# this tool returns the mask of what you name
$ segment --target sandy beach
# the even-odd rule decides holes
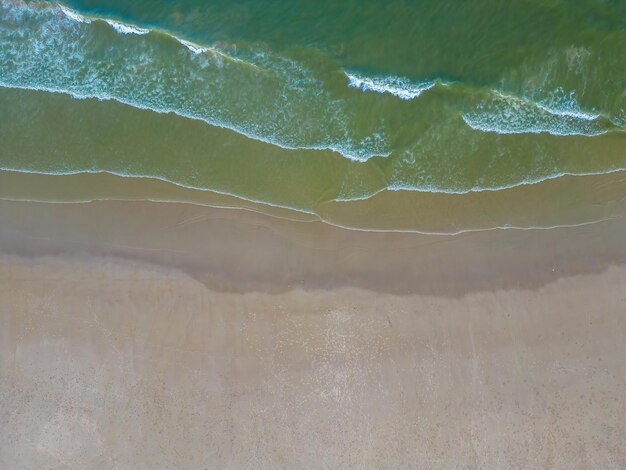
[[[0,350],[0,461],[3,468],[617,468],[625,467],[626,315],[626,220],[619,218],[579,227],[545,230],[495,230],[447,236],[347,231],[318,222],[294,222],[244,210],[210,208],[186,204],[110,201],[75,204],[0,201],[0,318],[3,326]]]
[[[0,0],[0,470],[427,469],[626,469],[626,0],[355,1],[231,0]]]

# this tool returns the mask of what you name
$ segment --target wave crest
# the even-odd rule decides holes
[[[581,135],[586,136],[595,136],[607,133],[608,130],[600,115],[584,112],[579,108],[572,96],[567,106],[550,103],[535,102],[531,100],[517,96],[496,91],[492,91],[485,99],[478,103],[474,109],[462,113],[462,117],[466,124],[475,130],[502,134],[543,133],[559,136]]]
[[[404,100],[411,100],[417,98],[424,92],[435,86],[435,81],[426,81],[418,83],[412,83],[409,79],[402,77],[389,76],[383,77],[369,77],[351,72],[343,71],[348,79],[348,86],[366,91],[371,91],[379,93],[387,93]]]
[[[384,132],[380,130],[375,116],[367,127],[355,129],[349,124],[356,119],[356,110],[342,98],[338,99],[329,92],[324,81],[317,78],[313,70],[272,53],[247,47],[239,47],[233,56],[213,46],[204,46],[157,29],[149,29],[115,20],[82,14],[62,5],[44,2],[16,3],[0,0],[0,44],[3,66],[0,70],[0,84],[6,87],[63,92],[79,98],[113,99],[135,107],[161,112],[170,112],[233,130],[250,138],[285,148],[332,150],[352,160],[363,161],[375,156],[387,156],[390,152]],[[103,22],[120,34],[115,40],[93,41],[102,33],[96,25]],[[163,43],[174,40],[192,55],[184,55]]]

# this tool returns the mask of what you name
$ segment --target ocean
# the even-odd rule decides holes
[[[524,189],[523,198],[553,180],[615,173],[626,169],[626,3],[622,0],[512,0],[318,1],[169,1],[75,0],[63,2],[0,0],[0,169],[54,175],[101,172],[166,181],[183,188],[233,196],[239,200],[321,217],[348,228],[422,230],[423,212],[440,212],[422,201],[453,196],[457,205],[481,192],[496,201],[499,194]],[[473,227],[472,216],[450,225],[451,232]],[[502,206],[492,226],[506,226]],[[563,206],[568,192],[555,204]]]

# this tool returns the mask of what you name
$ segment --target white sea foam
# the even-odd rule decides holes
[[[113,20],[105,19],[104,21],[112,27],[113,29],[122,34],[129,34],[144,35],[149,33],[151,31],[148,29],[142,28],[135,26],[130,25]]]
[[[551,105],[547,105],[542,103],[536,103],[536,106],[545,111],[553,115],[558,116],[569,117],[586,121],[593,121],[600,118],[601,116],[600,114],[596,114],[588,113],[578,110],[559,109]]]
[[[106,22],[110,26],[116,31],[121,34],[147,35],[152,29],[145,28],[111,19],[107,18],[93,17],[87,17],[64,6],[59,4],[58,6],[67,17],[77,22],[88,24],[98,20]],[[255,65],[247,63],[240,59],[228,55],[211,47],[203,46],[176,36],[166,31],[162,31],[187,48],[195,55],[210,51],[214,52],[225,59],[255,67]]]
[[[139,174],[129,174],[122,172],[103,170],[85,170],[51,171],[27,169],[7,166],[1,166],[0,171],[6,171],[20,173],[50,175],[109,174],[120,177],[158,180],[189,189],[209,192],[229,196],[245,201],[280,209],[286,209],[316,217],[321,221],[335,227],[362,232],[395,233],[415,233],[429,235],[436,235],[455,236],[464,233],[479,232],[495,230],[549,230],[563,228],[579,227],[616,219],[622,216],[611,216],[573,224],[559,224],[547,226],[516,226],[508,224],[487,227],[469,228],[452,231],[433,231],[413,229],[393,229],[378,227],[363,227],[347,225],[323,217],[315,211],[265,201],[247,197],[229,192],[183,184],[159,176]],[[260,212],[248,207],[236,206],[228,206],[205,204],[185,201],[185,203],[193,205],[244,210]],[[121,200],[115,197],[109,198],[101,198],[97,197],[76,201],[61,201],[49,200],[45,202],[58,203],[87,203],[99,200]],[[614,173],[626,170],[626,169],[616,169],[605,172],[574,174],[564,173],[553,177],[568,176],[585,176]],[[177,203],[182,201],[156,198],[146,198],[147,201],[165,203],[170,202]],[[6,198],[2,200],[19,201],[44,202],[38,199]],[[293,220],[289,218],[263,212],[264,214],[274,217]],[[402,189],[393,189],[389,190],[404,190]],[[381,193],[384,189],[376,193]]]
[[[150,33],[149,29],[138,27],[114,20],[105,18],[99,18],[87,17],[65,6],[58,4],[60,9],[66,17],[78,23],[89,24],[97,20],[102,20],[112,27],[116,32],[123,34],[129,34],[144,35]]]
[[[196,114],[185,112],[179,109],[149,105],[143,103],[103,93],[92,94],[59,88],[28,85],[20,83],[14,83],[0,80],[0,87],[57,93],[68,95],[75,99],[95,99],[103,101],[115,101],[139,109],[147,110],[162,114],[172,113],[185,118],[202,121],[216,127],[233,130],[246,137],[287,150],[315,150],[336,152],[346,158],[356,162],[364,162],[373,157],[388,157],[390,152],[377,151],[376,153],[365,153],[365,150],[359,153],[354,152],[351,148],[339,143],[332,143],[317,145],[302,144],[297,146],[282,142],[272,136],[268,137],[248,130],[242,127],[206,118]]]
[[[137,173],[133,174],[121,171],[93,169],[63,170],[39,170],[9,166],[0,166],[0,171],[5,171],[28,174],[34,174],[56,176],[68,176],[84,174],[108,174],[124,178],[147,179],[162,181],[179,187],[196,191],[209,192],[232,197],[248,202],[267,206],[279,209],[284,209],[319,217],[314,211],[304,208],[271,202],[265,200],[252,198],[231,192],[217,189],[187,184],[158,175]],[[240,207],[231,207],[239,209],[247,209]],[[178,201],[168,201],[172,203]],[[197,203],[189,203],[198,205]]]
[[[89,60],[71,60],[67,70],[63,70],[64,53],[70,49],[80,59],[81,49],[51,47],[46,37],[38,38],[34,33],[29,40],[19,44],[12,38],[6,43],[25,52],[23,64],[0,71],[0,80],[8,87],[35,89],[59,92],[82,98],[112,99],[139,108],[165,113],[172,112],[185,117],[202,120],[212,125],[231,129],[245,136],[286,149],[333,150],[354,161],[365,161],[374,156],[389,156],[391,152],[386,128],[381,124],[379,135],[372,131],[370,135],[356,134],[350,126],[352,116],[342,109],[340,100],[331,101],[325,96],[324,83],[302,82],[302,77],[309,79],[315,75],[304,69],[295,73],[285,72],[284,59],[271,54],[272,59],[261,65],[275,78],[267,79],[270,74],[249,75],[255,84],[263,80],[268,94],[277,88],[276,100],[258,114],[245,113],[246,120],[232,119],[232,113],[223,111],[220,99],[225,90],[238,96],[228,84],[243,73],[241,69],[230,69],[227,75],[218,70],[183,100],[182,93],[171,93],[171,89],[165,90],[148,68],[134,79],[138,67],[131,57],[123,57],[126,74],[100,76],[97,70],[89,70]],[[596,135],[607,132],[600,121],[568,104],[557,112],[554,105],[540,104],[517,97],[493,93],[486,106],[465,112],[462,117],[470,127],[483,131],[504,133],[547,132],[557,135]],[[362,90],[390,94],[404,100],[414,99],[435,85],[447,85],[439,81],[414,83],[403,77],[369,77],[344,71],[350,86]],[[82,23],[105,22],[121,34],[145,34],[151,30],[109,19],[86,16],[61,5],[54,5],[46,13],[49,24],[59,23],[59,8],[67,18]],[[186,84],[189,77],[206,78],[208,69],[214,62],[201,57],[180,64],[185,73],[173,74],[178,83]],[[194,56],[209,51],[223,55],[214,49],[177,37],[166,31],[157,30],[187,48]],[[43,51],[59,73],[51,74],[41,66],[43,60],[30,61],[36,55],[29,51]],[[324,132],[301,131],[296,122],[308,120],[315,126],[322,126]],[[289,103],[306,103],[307,112],[322,110],[311,119],[297,107],[290,108]],[[58,41],[62,34],[67,34],[67,20],[55,32],[54,41]],[[138,40],[136,57],[143,61],[152,52],[141,49]],[[90,80],[75,81],[76,67]],[[50,28],[41,28],[47,36]],[[251,66],[258,65],[230,59]],[[202,68],[197,67],[203,58]]]
[[[465,123],[473,129],[485,132],[492,132],[502,134],[543,133],[559,136],[581,135],[586,136],[595,136],[604,134],[609,131],[600,122],[601,115],[588,113],[581,110],[571,95],[566,103],[542,103],[498,91],[491,91],[489,96],[479,103],[474,110],[463,112],[462,117]]]
[[[151,30],[149,29],[107,18],[87,17],[63,5],[59,4],[58,6],[65,16],[79,23],[89,24],[96,20],[100,20],[105,22],[109,25],[116,31],[122,34],[128,34],[143,35],[148,34]],[[195,54],[199,54],[210,49],[172,35],[171,35],[173,38],[186,47]]]
[[[555,115],[574,118],[587,121],[591,121],[601,118],[600,114],[583,111],[577,101],[574,91],[567,93],[561,86],[549,93],[548,99],[539,100],[534,103],[541,109]]]
[[[74,21],[87,24],[91,23],[91,20],[69,8],[62,5],[59,5],[60,10],[64,13],[65,16]]]
[[[416,84],[405,78],[401,77],[368,77],[351,72],[343,71],[348,79],[348,83],[349,87],[356,88],[366,91],[371,91],[381,93],[388,93],[404,100],[411,100],[417,98],[425,91],[435,86],[435,81],[427,81]]]
[[[192,42],[180,38],[176,38],[178,42],[185,46],[186,47],[194,54],[200,54],[206,52],[210,50],[210,48],[201,46]]]
[[[461,115],[464,121],[472,129],[484,132],[491,132],[499,134],[539,134],[544,133],[556,136],[569,136],[578,135],[591,137],[605,134],[609,131],[602,129],[586,129],[575,126],[562,125],[556,124],[552,125],[548,124],[530,124],[516,123],[512,125],[503,121],[499,116],[489,115],[483,115],[471,113]]]
[[[626,172],[626,167],[619,167],[602,171],[592,172],[557,172],[533,179],[527,179],[506,185],[490,186],[483,187],[479,186],[475,186],[467,189],[459,190],[441,188],[431,184],[416,184],[397,182],[391,182],[386,186],[378,189],[370,193],[361,196],[341,197],[337,197],[332,200],[339,202],[367,201],[382,193],[387,191],[394,192],[407,192],[428,193],[454,195],[465,195],[475,193],[504,191],[526,186],[533,186],[566,177],[582,177],[608,175],[621,172]]]
[[[0,83],[7,87],[60,92],[79,98],[111,99],[136,107],[162,113],[174,113],[184,117],[201,120],[215,126],[231,129],[247,137],[287,149],[331,150],[354,161],[364,161],[375,156],[388,156],[390,151],[383,135],[353,132],[347,126],[350,120],[340,101],[331,106],[322,82],[302,86],[302,79],[312,78],[310,71],[303,68],[292,75],[291,70],[285,71],[283,58],[270,54],[273,59],[265,66],[231,57],[213,47],[201,45],[178,37],[165,30],[150,30],[108,18],[86,15],[61,5],[36,2],[6,6],[9,14],[0,20],[7,22],[0,29],[0,41],[16,54],[11,66],[0,69]],[[74,33],[92,24],[105,22],[121,35],[137,35],[152,31],[176,41],[196,56],[208,52],[245,68],[232,68],[222,71],[223,63],[218,60],[173,62],[168,71],[172,80],[184,85],[178,94],[166,89],[156,77],[162,70],[152,71],[150,57],[155,51],[142,42],[122,56],[116,56],[118,74],[102,74],[83,56],[92,44],[78,43],[84,39]],[[223,102],[224,94],[238,94],[238,81],[243,76],[264,87],[263,99],[272,100],[270,106],[257,108],[258,112],[236,113]],[[206,83],[187,95],[185,85],[190,77]],[[27,36],[14,34],[32,27],[24,22],[30,20],[44,26]],[[301,114],[302,103],[308,103],[307,109],[318,113],[315,117]],[[245,107],[245,100],[234,100],[232,106]],[[67,28],[67,20],[75,22],[76,30]],[[75,80],[76,74],[88,76],[88,80]],[[65,38],[69,41],[65,47],[57,47]],[[55,67],[55,74],[48,74],[49,67]],[[108,45],[109,51],[117,45],[113,42]],[[138,62],[144,64],[139,74]],[[58,22],[60,14],[65,20]],[[296,124],[306,121],[306,126]],[[182,58],[172,56],[177,61]]]

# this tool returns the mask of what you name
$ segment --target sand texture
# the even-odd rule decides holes
[[[171,228],[169,217],[190,217],[170,204],[139,205],[142,224],[130,224],[137,214],[129,203],[66,204],[0,203],[5,222],[0,230],[0,323],[0,467],[9,468],[625,468],[626,464],[626,267],[606,261],[621,258],[622,221],[562,231],[500,231],[438,241],[401,235],[348,234],[305,223],[275,221],[260,215],[214,208],[195,224],[182,224],[175,233],[181,252],[169,252],[167,230],[154,230],[154,220]],[[207,234],[203,250],[191,231]],[[319,280],[334,269],[335,277],[325,284]],[[34,236],[38,226],[47,227],[47,236]],[[128,217],[125,225],[104,216]],[[509,270],[493,262],[506,259]],[[186,253],[199,253],[193,261]]]

